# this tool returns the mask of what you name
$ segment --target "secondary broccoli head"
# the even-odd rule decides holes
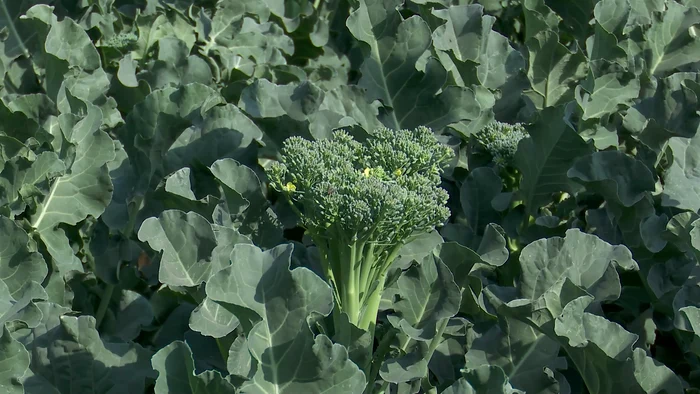
[[[512,165],[513,161],[519,142],[523,139],[529,137],[522,124],[518,123],[514,124],[510,124],[497,121],[493,121],[482,129],[475,135],[476,139],[488,152],[492,156],[495,163],[502,166]]]
[[[430,129],[420,127],[414,130],[399,130],[379,129],[364,143],[357,142],[346,132],[337,130],[329,140],[309,141],[299,137],[289,137],[283,145],[281,161],[273,165],[268,172],[272,186],[289,197],[293,204],[299,208],[303,224],[312,236],[342,237],[350,242],[362,239],[373,242],[399,243],[415,232],[429,231],[445,222],[451,213],[445,206],[448,198],[447,192],[439,187],[442,168],[454,155],[451,149],[439,143]]]
[[[124,49],[136,43],[138,39],[137,35],[133,33],[120,33],[115,35],[104,41],[104,46],[106,46],[118,49]]]

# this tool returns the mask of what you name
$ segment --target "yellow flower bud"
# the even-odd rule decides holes
[[[288,191],[292,192],[296,191],[296,187],[292,182],[288,182],[287,184],[282,186],[282,188],[284,191]]]

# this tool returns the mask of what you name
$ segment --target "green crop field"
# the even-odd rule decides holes
[[[0,0],[0,394],[700,394],[700,0]]]

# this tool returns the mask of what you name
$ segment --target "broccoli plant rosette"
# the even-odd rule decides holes
[[[283,194],[300,218],[302,225],[319,250],[324,273],[333,288],[338,309],[347,314],[351,323],[365,330],[373,329],[387,273],[402,245],[419,235],[442,225],[451,215],[446,205],[449,195],[440,185],[443,168],[453,156],[452,149],[441,144],[429,128],[419,127],[413,130],[378,129],[362,144],[344,131],[337,131],[328,139],[311,141],[298,137],[290,137],[283,144],[280,161],[273,164],[268,171],[272,187]]]

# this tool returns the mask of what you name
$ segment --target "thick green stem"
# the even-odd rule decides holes
[[[436,329],[436,333],[434,337],[431,341],[429,345],[428,351],[425,358],[429,362],[434,352],[441,342],[444,333],[449,323],[450,318],[445,318],[439,322]]]
[[[364,330],[369,330],[373,333],[377,317],[380,302],[384,287],[385,278],[385,274],[379,277],[376,287],[374,288],[366,299],[362,313],[358,323],[358,327]]]
[[[342,307],[348,315],[351,323],[357,325],[359,318],[359,302],[355,271],[356,259],[357,251],[356,244],[353,243],[345,257],[343,266],[344,298],[342,301]]]
[[[385,260],[381,264],[374,272],[372,276],[372,280],[367,284],[370,285],[381,276],[385,277],[387,272],[394,261],[398,256],[400,250],[403,244],[397,244],[387,252],[388,254]]]
[[[228,347],[222,342],[224,338],[214,338],[215,342],[224,362],[226,362],[228,359],[229,354],[230,346]]]
[[[329,252],[325,240],[312,237],[319,251],[319,257],[326,280],[328,280],[331,285],[333,289],[334,297],[337,303],[340,304],[340,295],[337,282],[333,273],[329,259]]]
[[[115,289],[115,285],[111,284],[107,284],[105,288],[98,307],[95,318],[96,320],[96,327],[99,329],[111,300],[113,293]]]
[[[392,342],[396,334],[396,330],[392,329],[383,336],[375,352],[370,365],[370,370],[364,372],[368,378],[367,385],[363,394],[371,394],[374,388],[374,384],[378,376],[380,368],[384,360]]]
[[[385,394],[387,389],[388,389],[389,383],[390,382],[384,381],[381,386],[376,392],[376,394]]]
[[[129,219],[126,227],[125,228],[123,233],[126,238],[128,238],[133,234],[138,214],[142,207],[145,199],[143,196],[138,196],[135,200],[133,204],[129,204],[128,209]]]
[[[388,255],[385,261],[380,261],[379,266],[371,270],[370,277],[372,281],[365,282],[368,290],[377,282],[377,285],[365,299],[361,317],[358,323],[358,327],[367,330],[373,330],[375,325],[382,293],[383,293],[386,276],[388,269],[396,258],[402,245],[400,244],[387,251]]]
[[[338,306],[344,308],[343,304],[345,295],[345,289],[348,283],[345,280],[346,270],[343,266],[342,254],[342,247],[333,244],[329,242],[328,247],[328,254],[327,252],[329,269],[336,280],[336,286],[340,302]]]
[[[362,303],[366,305],[367,299],[368,301],[370,283],[368,283],[370,275],[372,274],[374,266],[376,261],[374,253],[375,245],[374,243],[370,243],[366,249],[363,254],[364,256],[361,267],[360,272],[359,286],[362,293]]]

